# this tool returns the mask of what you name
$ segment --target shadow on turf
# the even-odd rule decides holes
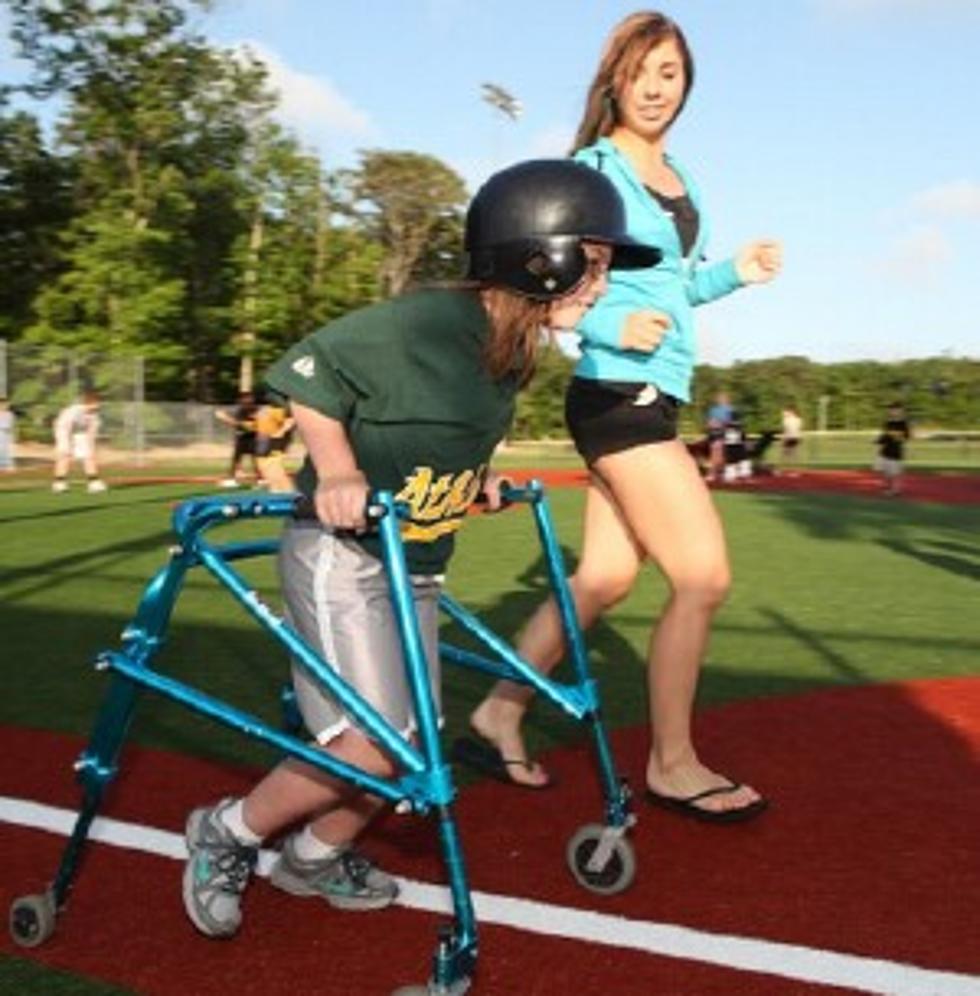
[[[892,551],[915,559],[930,566],[944,570],[973,581],[980,581],[980,545],[971,548],[964,545],[944,543],[913,543],[899,540],[879,539],[878,543]],[[936,547],[955,552],[938,552]]]
[[[514,584],[491,605],[480,609],[478,614],[482,622],[504,639],[513,642],[530,617],[551,593],[545,556],[542,551],[517,578]],[[606,662],[604,681],[613,688],[610,698],[618,701],[621,696],[635,697],[637,669],[645,667],[643,659],[608,617],[600,617],[587,633],[586,643],[590,666],[594,674]],[[488,687],[486,680],[466,668],[444,668],[443,699],[450,734],[465,733],[468,716]],[[552,709],[544,707],[532,711],[527,722],[528,741],[532,748],[539,741],[560,738],[569,721]],[[443,639],[481,651],[479,645],[471,642],[451,625],[444,628]],[[578,562],[575,553],[562,545],[561,552],[566,571],[571,576]],[[573,672],[566,662],[554,675],[558,681],[573,681]]]
[[[980,511],[976,506],[928,504],[923,502],[907,502],[900,499],[876,499],[838,495],[795,492],[791,494],[757,493],[752,496],[804,533],[822,539],[884,538],[893,540],[908,528],[934,529],[947,535],[951,541],[977,552],[977,547],[958,542],[974,539],[980,526]]]
[[[72,611],[62,612],[4,604],[0,609],[4,664],[0,677],[0,724],[60,729],[86,736],[93,727],[112,675],[94,670],[98,653],[120,647],[119,634],[135,606],[120,606],[117,612],[87,613]],[[177,620],[169,629],[167,642],[149,664],[154,670],[237,706],[277,726],[280,721],[279,692],[288,673],[286,657],[272,639],[257,629]],[[269,764],[268,749],[153,692],[142,693],[135,713],[132,737],[137,742],[233,763]]]
[[[38,561],[30,565],[3,571],[2,580],[5,586],[13,585],[30,578],[36,582],[15,592],[5,591],[4,596],[5,603],[28,597],[32,594],[91,573],[96,565],[101,572],[113,564],[128,560],[131,556],[165,548],[172,538],[172,533],[168,530],[113,544],[99,546],[83,552],[76,552],[44,561]]]
[[[51,518],[58,518],[94,512],[105,512],[107,507],[107,500],[91,500],[85,504],[66,506],[58,508],[51,508],[26,514],[0,516],[0,525]],[[131,500],[127,496],[126,507],[141,504],[148,504],[159,505],[165,500],[158,497]],[[24,492],[6,491],[0,494],[19,493]]]

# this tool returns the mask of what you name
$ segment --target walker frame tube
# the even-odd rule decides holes
[[[398,524],[398,511],[389,492],[377,492],[371,510],[380,527],[384,555],[419,726],[420,750],[415,749],[364,699],[326,664],[283,619],[275,615],[227,562],[276,552],[278,541],[262,540],[213,547],[200,535],[214,524],[244,517],[289,517],[298,512],[295,496],[252,496],[192,499],[176,508],[172,521],[180,543],[171,549],[171,561],[157,572],[145,588],[135,616],[122,635],[123,650],[100,652],[95,667],[114,672],[87,746],[75,766],[84,791],[81,807],[49,892],[55,911],[63,908],[78,871],[86,839],[107,786],[117,772],[117,763],[140,690],[148,689],[285,752],[347,782],[393,802],[408,800],[416,811],[427,812],[434,807],[453,902],[454,924],[442,930],[433,962],[432,982],[446,990],[466,984],[476,964],[477,927],[458,833],[450,805],[455,795],[450,771],[443,758],[425,656]],[[291,735],[275,730],[258,718],[149,667],[150,660],[160,648],[186,573],[195,565],[205,567],[266,630],[337,700],[341,707],[407,771],[398,779],[386,780],[338,760]]]
[[[441,930],[430,979],[437,991],[462,992],[473,972],[477,953],[477,925],[464,864],[462,848],[451,805],[455,795],[451,772],[443,757],[436,710],[398,522],[401,510],[388,491],[373,494],[370,514],[379,529],[390,593],[405,657],[406,672],[418,722],[418,748],[407,742],[358,692],[346,683],[284,620],[269,609],[230,563],[277,552],[278,540],[264,539],[213,546],[201,535],[212,526],[240,518],[287,517],[298,514],[297,498],[293,495],[217,497],[186,500],[174,512],[173,525],[180,544],[171,549],[171,559],[147,584],[134,618],[122,634],[122,650],[101,652],[95,666],[114,671],[88,745],[75,766],[84,791],[82,805],[49,893],[57,910],[66,903],[92,821],[116,768],[140,690],[149,689],[357,787],[393,802],[408,800],[417,812],[435,811],[454,912],[454,923]],[[231,705],[148,667],[161,646],[187,571],[203,566],[287,651],[405,771],[398,779],[383,779],[341,761]],[[576,681],[567,685],[545,677],[470,612],[444,592],[440,596],[440,609],[495,655],[493,660],[441,642],[440,654],[453,663],[530,686],[575,719],[588,721],[595,745],[608,825],[619,834],[631,824],[628,790],[615,775],[610,747],[602,724],[596,683],[590,675],[584,642],[543,488],[536,480],[523,487],[504,489],[504,501],[531,504]]]
[[[590,673],[586,648],[544,489],[538,481],[533,480],[523,487],[508,487],[503,491],[506,503],[522,502],[530,504],[545,558],[549,580],[556,602],[577,684],[563,684],[545,677],[475,616],[443,592],[439,602],[447,615],[494,653],[497,659],[489,659],[445,643],[440,645],[441,654],[454,663],[532,687],[572,717],[588,722],[597,759],[599,779],[605,803],[607,825],[617,828],[629,827],[633,821],[629,806],[629,791],[616,772],[611,749],[602,721],[597,685]]]

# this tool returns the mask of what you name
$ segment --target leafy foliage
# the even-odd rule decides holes
[[[30,320],[31,305],[40,288],[58,273],[58,232],[71,218],[69,192],[71,166],[45,150],[37,120],[23,111],[9,115],[0,115],[0,272],[4,273],[0,286],[0,338],[10,338]]]
[[[729,368],[699,366],[695,378],[695,402],[689,415],[693,423],[698,421],[718,390],[727,390],[750,430],[778,429],[781,409],[792,403],[805,419],[807,427],[846,430],[879,426],[890,403],[901,401],[910,417],[919,424],[938,425],[950,428],[976,428],[980,422],[980,360],[944,357],[888,363],[870,361],[819,364],[802,357],[786,357],[739,363]]]
[[[382,287],[386,294],[396,294],[405,289],[412,280],[458,272],[463,212],[467,197],[463,181],[448,167],[433,157],[417,153],[373,150],[361,153],[361,169],[348,177],[353,211],[368,232],[378,240],[384,252],[381,271]],[[435,261],[425,262],[427,251],[431,252]]]
[[[273,119],[276,103],[263,62],[250,52],[217,49],[191,28],[192,14],[209,8],[208,0],[7,0],[17,53],[33,66],[26,91],[36,98],[60,98],[56,148],[47,148],[36,118],[10,109],[0,91],[0,338],[89,352],[145,356],[149,399],[226,400],[290,343],[340,314],[415,284],[450,279],[462,273],[461,235],[467,194],[461,177],[434,157],[412,151],[367,150],[354,170],[330,170]],[[952,427],[975,427],[980,421],[980,362],[946,357],[893,364],[867,362],[821,365],[802,357],[783,357],[726,368],[698,367],[694,403],[682,412],[684,431],[700,432],[703,410],[717,390],[728,389],[751,430],[778,427],[781,407],[794,402],[812,429],[824,417],[827,429],[877,426],[888,401],[902,399],[915,420]],[[545,353],[535,381],[519,403],[515,437],[563,436],[563,393],[573,363],[558,351]]]
[[[45,150],[35,121],[26,115],[0,116],[0,218],[5,222],[0,257],[12,279],[4,285],[3,337],[86,350],[138,353],[146,358],[149,397],[225,398],[287,344],[334,317],[380,296],[385,250],[349,203],[349,191],[271,118],[277,100],[267,86],[265,66],[250,53],[217,50],[187,27],[191,10],[209,5],[189,0],[10,0],[14,40],[34,71],[26,90],[37,98],[59,95],[65,108],[58,122],[58,153]],[[426,230],[440,245],[450,239],[443,211]],[[436,176],[440,164],[431,161],[426,177]],[[384,190],[375,182],[372,195],[384,199]]]

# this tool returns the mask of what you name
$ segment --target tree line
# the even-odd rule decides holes
[[[36,100],[56,99],[59,111],[50,142],[36,115],[12,105],[13,87],[0,89],[0,338],[11,342],[144,357],[148,399],[226,401],[292,342],[342,313],[420,283],[457,277],[462,267],[460,245],[467,194],[462,178],[436,158],[413,151],[365,150],[356,169],[330,168],[273,119],[277,100],[264,65],[253,53],[217,48],[193,28],[194,15],[211,7],[211,0],[3,0],[10,12],[12,42],[31,68],[30,81],[18,89]],[[684,413],[686,431],[698,431],[701,412],[717,390],[728,390],[751,429],[774,428],[783,405],[794,404],[813,428],[821,411],[828,429],[877,426],[887,402],[901,399],[922,422],[952,427],[977,427],[980,404],[980,363],[946,358],[896,363],[817,364],[799,356],[697,369],[694,405]],[[562,436],[562,393],[573,362],[557,350],[546,354],[535,383],[519,404],[517,437]]]
[[[885,363],[871,361],[818,363],[803,357],[789,356],[737,363],[727,367],[700,365],[695,369],[691,404],[681,409],[681,429],[687,436],[698,435],[703,429],[707,409],[720,391],[727,392],[748,432],[780,431],[782,410],[790,404],[803,416],[807,430],[864,430],[880,427],[891,404],[900,403],[919,428],[980,429],[980,360],[944,357]],[[562,438],[566,435],[563,416],[564,387],[574,368],[574,360],[555,349],[546,353],[530,390],[519,399],[514,438]]]
[[[0,93],[0,339],[146,357],[148,397],[223,400],[289,344],[339,314],[403,289],[410,283],[458,274],[466,185],[449,167],[430,156],[408,151],[364,150],[357,169],[330,169],[272,118],[276,102],[264,64],[250,52],[218,49],[189,25],[192,12],[209,7],[207,0],[7,0],[16,50],[31,65],[31,79],[19,89],[38,101],[57,97],[59,112],[51,149],[36,115],[11,107],[12,86]]]

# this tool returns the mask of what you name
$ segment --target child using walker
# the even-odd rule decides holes
[[[280,544],[279,569],[289,620],[306,642],[408,739],[417,725],[404,673],[401,646],[377,539],[366,532],[365,506],[371,490],[389,490],[410,509],[401,531],[435,699],[438,705],[437,599],[455,536],[469,505],[485,489],[491,508],[499,506],[499,492],[488,461],[513,419],[516,392],[531,378],[544,329],[571,329],[606,289],[607,269],[652,267],[661,253],[626,236],[623,203],[610,181],[598,172],[566,159],[520,163],[489,178],[471,203],[466,219],[467,279],[456,287],[419,290],[354,312],[324,327],[290,349],[268,372],[267,385],[287,400],[308,454],[296,484],[314,507],[317,519],[289,521]],[[235,935],[242,922],[241,902],[262,842],[292,826],[271,873],[271,884],[294,895],[319,897],[336,909],[371,910],[388,906],[399,893],[395,880],[356,849],[356,840],[382,806],[382,801],[291,757],[272,770],[243,798],[228,798],[192,811],[185,828],[189,857],[183,876],[183,904],[192,923],[208,937]],[[391,776],[394,762],[294,663],[293,683],[301,716],[318,749],[374,775]]]

